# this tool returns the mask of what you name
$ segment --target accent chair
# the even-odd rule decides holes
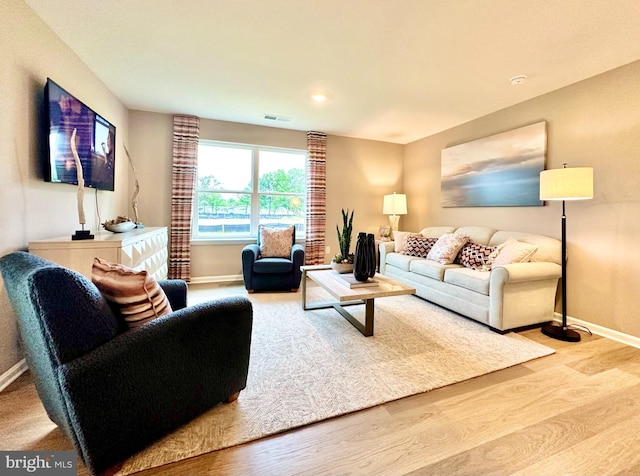
[[[257,243],[246,245],[242,251],[242,265],[244,285],[249,293],[256,291],[289,291],[296,292],[300,285],[302,273],[300,267],[304,265],[304,246],[295,243],[295,226],[284,228],[272,228],[260,226]]]
[[[123,325],[99,289],[83,275],[26,252],[15,252],[0,258],[0,267],[7,293],[15,311],[24,352],[34,383],[49,417],[71,441],[81,459],[91,472],[100,473],[118,466],[125,459],[219,403],[233,401],[246,386],[249,361],[253,314],[252,305],[246,297],[228,297],[187,307],[187,286],[183,280],[166,280],[157,282],[164,291],[173,310],[136,328],[123,330]]]

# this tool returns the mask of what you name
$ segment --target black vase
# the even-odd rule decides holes
[[[360,232],[357,238],[354,259],[354,276],[356,280],[364,282],[375,275],[376,267],[376,261],[375,238],[374,234],[367,234],[363,232]]]

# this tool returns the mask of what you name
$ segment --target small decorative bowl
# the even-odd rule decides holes
[[[103,225],[105,229],[112,232],[117,233],[127,232],[133,230],[136,226],[135,222],[130,221],[124,222],[113,224],[107,224]]]

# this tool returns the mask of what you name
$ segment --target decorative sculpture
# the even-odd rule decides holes
[[[94,235],[91,234],[90,230],[85,230],[84,226],[86,222],[84,210],[84,181],[82,165],[77,152],[75,140],[77,129],[74,128],[70,141],[70,147],[75,160],[78,186],[77,193],[77,203],[79,222],[82,228],[81,230],[76,230],[76,234],[72,235],[72,240],[79,240],[94,239]]]
[[[145,226],[139,221],[138,210],[138,205],[137,198],[140,189],[136,171],[134,163],[125,144],[124,148],[128,158],[130,165],[132,169],[135,182],[135,190],[132,196],[132,206],[134,213],[134,218],[137,228],[142,228]]]

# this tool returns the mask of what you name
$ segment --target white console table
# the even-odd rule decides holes
[[[93,260],[97,257],[132,268],[137,271],[146,270],[157,279],[166,279],[168,272],[168,236],[166,227],[150,227],[133,230],[125,233],[112,233],[105,230],[95,234],[95,240],[72,240],[71,236],[54,238],[29,242],[29,252],[79,272],[90,278]]]

